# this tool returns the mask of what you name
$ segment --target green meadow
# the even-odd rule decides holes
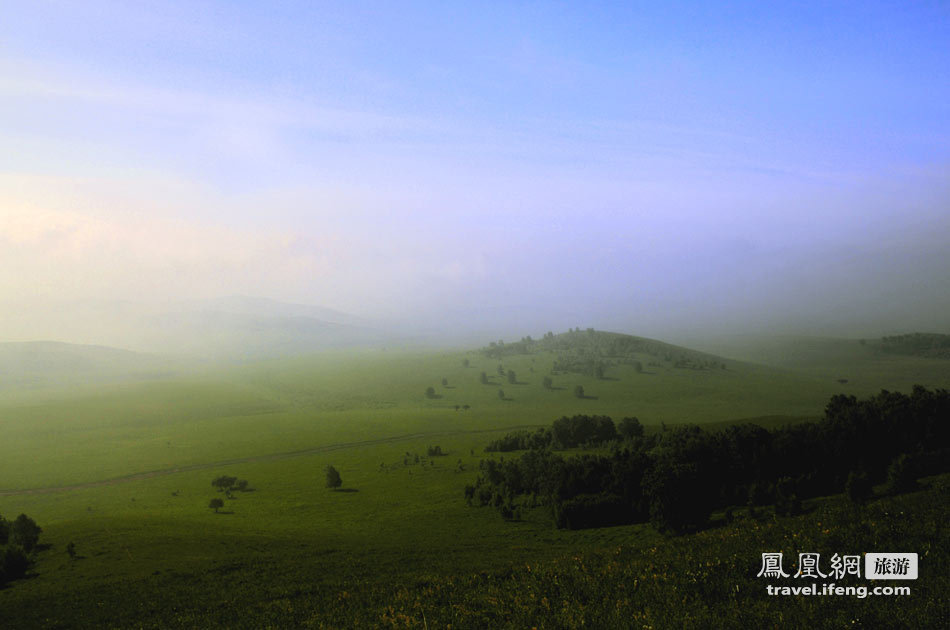
[[[768,427],[816,419],[833,393],[868,396],[882,389],[907,390],[914,383],[941,388],[950,383],[950,361],[884,354],[853,340],[835,340],[825,356],[812,347],[810,359],[781,367],[724,358],[725,369],[681,369],[644,354],[640,373],[628,364],[610,365],[602,378],[558,371],[549,390],[541,386],[557,358],[549,351],[494,359],[468,348],[449,351],[380,349],[327,353],[312,357],[182,369],[158,379],[0,393],[0,513],[9,519],[26,512],[44,529],[31,577],[0,589],[0,626],[183,626],[414,625],[417,617],[353,616],[345,612],[348,596],[356,607],[386,607],[358,593],[393,593],[422,579],[447,580],[555,561],[575,552],[598,553],[611,548],[645,549],[670,543],[646,524],[573,531],[555,529],[545,510],[529,510],[520,521],[504,522],[496,511],[466,506],[462,489],[476,477],[480,459],[505,456],[483,452],[487,440],[513,429],[547,425],[561,415],[637,416],[650,432],[679,422],[719,426],[749,419]],[[210,482],[222,474],[248,480],[251,492],[236,492],[217,514],[207,504],[217,495]],[[324,471],[329,464],[340,470],[344,485],[336,491],[325,488]],[[477,627],[483,618],[461,615],[455,623]],[[518,374],[514,385],[498,373],[498,364]],[[427,456],[427,447],[439,445],[444,456]],[[582,384],[586,397],[575,397],[574,386]],[[64,550],[73,541],[76,559]],[[490,383],[478,382],[484,370]]]

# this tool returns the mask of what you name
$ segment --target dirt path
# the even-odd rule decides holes
[[[346,449],[406,441],[421,438],[500,432],[536,428],[541,425],[519,425],[502,428],[459,431],[429,432],[416,433],[370,440],[338,443],[299,450],[238,458],[207,463],[193,464],[139,473],[103,480],[68,485],[16,490],[0,490],[0,497],[8,496],[46,494],[115,485],[186,472],[249,463],[273,461]]]

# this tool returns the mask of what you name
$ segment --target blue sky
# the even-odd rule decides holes
[[[950,163],[950,8],[944,3],[380,3],[94,2],[8,2],[0,10],[0,294],[9,298],[179,299],[239,293],[324,305],[371,316],[447,322],[470,328],[604,326],[651,334],[782,326],[803,331],[947,326],[948,167]]]

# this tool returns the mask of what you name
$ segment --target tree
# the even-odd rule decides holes
[[[248,481],[244,480],[238,479],[235,484],[235,489],[239,491],[243,492],[247,491],[248,487]]]
[[[326,487],[335,489],[340,487],[342,484],[342,479],[338,471],[332,465],[326,466]]]
[[[625,417],[618,423],[618,431],[621,436],[626,439],[629,439],[637,437],[642,437],[644,433],[643,427],[637,417]]]
[[[443,387],[447,387],[448,385],[448,380],[445,376],[441,379],[441,383]]]
[[[489,383],[488,378],[486,372],[482,371],[480,374],[480,383],[483,384],[487,384]]]
[[[847,479],[845,487],[846,493],[849,498],[853,503],[862,504],[872,497],[873,491],[871,482],[867,475],[863,473],[858,473],[851,471]]]
[[[238,480],[237,477],[227,476],[220,476],[212,481],[211,485],[220,491],[228,493]]]
[[[224,506],[224,501],[219,498],[214,498],[210,500],[208,507],[214,510],[215,513],[218,513],[219,509]]]
[[[4,518],[0,514],[0,545],[4,545],[8,542],[10,531],[10,523]]]
[[[434,387],[430,386],[426,388],[425,393],[426,398],[433,399],[436,395]]]
[[[639,361],[634,361],[633,364],[633,368],[636,373],[642,373],[643,369],[643,364]]]
[[[470,366],[470,362],[469,359],[466,358],[462,360],[462,365],[464,368],[468,368]]]
[[[503,390],[499,389],[498,392],[498,397],[502,400],[506,399],[505,398],[505,394]]]
[[[24,514],[20,514],[13,522],[10,528],[10,542],[14,545],[19,545],[28,553],[34,549],[38,542],[42,529],[38,526],[34,520]]]
[[[673,458],[661,458],[644,476],[643,485],[644,491],[649,503],[649,515],[651,523],[660,531],[680,533],[702,527],[708,519],[711,509],[712,497],[707,488],[704,477],[696,464]]]
[[[602,365],[597,365],[595,368],[595,374],[596,378],[601,379],[603,379],[605,375],[604,368]]]
[[[585,395],[584,389],[582,385],[577,385],[574,389],[574,393],[575,397],[583,399]]]
[[[905,453],[903,453],[893,460],[887,470],[885,490],[889,494],[898,494],[916,489],[917,485],[917,477],[913,460]]]
[[[0,585],[5,581],[12,580],[24,577],[31,563],[27,554],[22,548],[15,546],[7,546],[0,555]]]
[[[551,378],[546,376],[542,379],[542,384],[544,388],[549,390],[553,388],[553,382]]]
[[[517,383],[517,379],[516,374],[514,370],[508,370],[507,375],[507,379],[510,385],[511,384],[515,384]]]
[[[497,371],[498,375],[503,376],[505,375],[505,370],[502,364],[498,364],[497,369]]]
[[[782,477],[776,483],[775,510],[776,515],[783,516],[795,516],[803,513],[803,507],[800,499],[797,494],[794,481],[789,477]]]
[[[66,551],[71,559],[76,559],[76,548],[74,542],[70,541],[66,547]]]

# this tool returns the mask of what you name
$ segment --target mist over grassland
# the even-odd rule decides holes
[[[949,603],[950,415],[950,15],[941,3],[365,3],[88,2],[5,4],[0,19],[0,628],[392,627],[525,628],[947,627]],[[789,574],[799,553],[820,553],[822,570],[836,553],[917,552],[921,568],[910,597],[769,597],[757,572],[765,552],[783,552]]]

